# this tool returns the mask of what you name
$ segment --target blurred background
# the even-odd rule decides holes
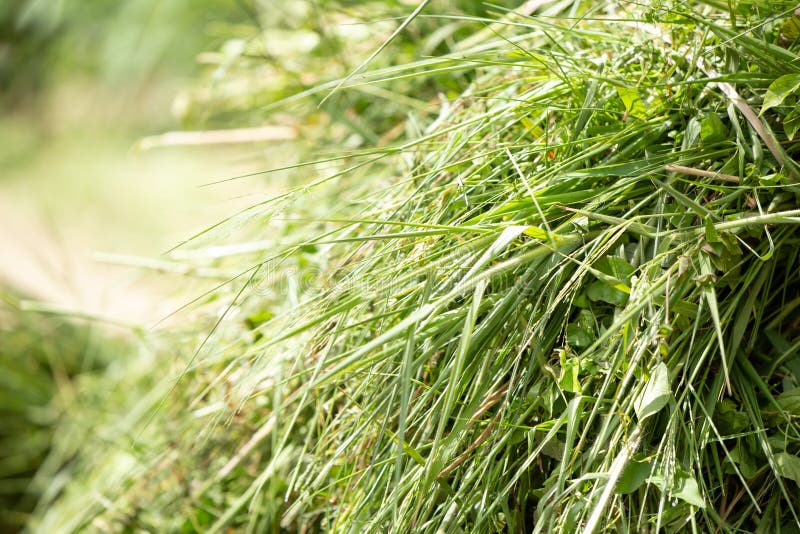
[[[196,127],[198,120],[172,105],[203,67],[196,60],[199,53],[217,48],[251,18],[246,5],[230,0],[140,0],[125,2],[82,0],[8,0],[0,3],[0,218],[0,282],[30,298],[64,310],[83,312],[122,322],[147,320],[168,310],[164,281],[123,266],[136,260],[111,255],[156,256],[245,202],[235,182],[225,187],[200,187],[205,183],[254,170],[254,146],[224,145],[138,149],[137,140],[171,130]]]
[[[99,400],[93,393],[116,372],[130,375],[123,365],[143,350],[137,346],[137,329],[151,324],[185,300],[187,279],[140,267],[181,241],[251,201],[252,181],[246,189],[235,181],[223,187],[200,187],[205,183],[261,168],[267,145],[254,143],[193,146],[139,146],[139,140],[171,130],[198,128],[204,117],[193,117],[188,109],[173,106],[209,66],[197,60],[202,51],[218,49],[233,35],[252,27],[253,14],[245,4],[230,0],[142,0],[115,2],[100,0],[4,0],[0,2],[0,532],[19,532],[45,491],[59,491],[56,478],[81,446],[80,435],[91,435],[99,414],[114,409],[108,405],[79,425],[66,425],[67,416]],[[56,432],[64,441],[53,445]]]

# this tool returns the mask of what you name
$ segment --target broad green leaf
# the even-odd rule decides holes
[[[748,479],[756,475],[757,469],[756,461],[752,454],[747,449],[744,442],[740,442],[737,446],[732,449],[726,459],[735,463],[742,475],[744,477]],[[729,467],[727,471],[732,474],[736,472],[733,469]]]
[[[593,332],[584,328],[577,324],[573,323],[568,325],[566,329],[567,343],[572,346],[579,349],[587,347],[594,341],[594,336]]]
[[[648,380],[643,392],[636,402],[634,408],[639,421],[642,421],[648,417],[655,414],[667,405],[670,399],[671,395],[669,379],[669,370],[663,362],[656,365]]]
[[[796,416],[800,416],[800,387],[798,387],[781,393],[775,400],[780,408],[790,414]]]
[[[671,304],[672,310],[676,313],[683,315],[691,319],[695,318],[697,314],[698,307],[695,303],[685,300],[679,300],[676,302]]]
[[[713,222],[708,216],[704,220],[705,232],[705,236],[706,240],[710,243],[717,243],[722,242],[717,232]]]
[[[774,455],[778,473],[781,477],[791,479],[800,485],[800,458],[792,454],[784,452],[781,452]]]
[[[638,88],[633,88],[617,86],[616,89],[626,109],[630,115],[639,118],[645,117],[646,109],[642,100]]]
[[[789,140],[793,140],[798,130],[800,130],[800,111],[794,109],[785,117],[783,121],[784,127],[784,131],[789,139]]]
[[[784,21],[779,30],[779,39],[783,45],[791,45],[800,38],[800,16],[795,14]]]
[[[765,174],[758,177],[759,183],[763,186],[770,187],[774,186],[778,184],[780,180],[780,175],[775,173]]]
[[[633,266],[624,259],[614,256],[605,256],[596,262],[593,266],[600,273],[605,276],[589,285],[587,292],[587,296],[593,301],[602,301],[617,306],[625,304],[628,299],[630,281],[635,270]],[[596,277],[601,277],[596,272]]]
[[[650,477],[647,481],[657,487],[669,496],[678,498],[693,506],[700,508],[705,508],[705,504],[699,489],[697,481],[688,473],[679,470],[674,473],[671,486],[667,489],[664,475],[655,475]]]
[[[543,428],[534,427],[527,432],[529,450],[540,448],[541,454],[558,460],[563,459],[565,444],[554,436],[547,437],[542,434]]]
[[[729,399],[724,399],[717,403],[713,416],[714,422],[723,436],[726,436],[740,433],[746,430],[750,424],[749,419],[746,414],[738,410],[735,404]]]
[[[576,320],[567,326],[566,331],[567,343],[572,346],[578,348],[584,348],[589,346],[595,339],[594,317],[590,311],[585,309],[580,311]]]
[[[772,435],[767,438],[767,442],[772,451],[776,453],[785,451],[787,444],[787,440],[785,436],[781,435]]]
[[[637,490],[647,479],[651,475],[652,469],[652,462],[647,461],[641,462],[642,461],[631,460],[625,467],[617,483],[615,490],[616,494],[630,494]]]
[[[718,234],[720,240],[723,244],[726,252],[734,256],[742,256],[742,251],[738,240],[732,235],[728,232],[724,231]]]
[[[563,459],[564,455],[564,443],[555,438],[549,440],[542,445],[541,452],[544,455],[554,459],[559,460]]]
[[[787,360],[783,363],[783,367],[787,369],[796,377],[800,377],[800,354],[799,356],[793,357]],[[777,337],[777,332],[772,334]]]
[[[591,304],[586,293],[583,292],[578,294],[572,302],[573,306],[580,308],[590,308]]]
[[[610,276],[628,285],[630,285],[631,277],[635,271],[634,267],[624,259],[614,256],[606,256],[598,260],[594,265],[594,267],[601,272]]]
[[[625,304],[628,299],[628,294],[602,281],[597,280],[590,284],[587,290],[587,296],[593,301],[602,301],[617,306]]]
[[[765,95],[762,107],[762,113],[771,108],[780,105],[790,95],[800,89],[800,74],[787,74],[776,79],[769,87]]]
[[[728,138],[728,129],[716,113],[709,113],[701,122],[700,134],[701,140],[704,144],[709,144],[721,142]]]
[[[573,393],[580,393],[582,389],[579,378],[580,362],[578,358],[567,358],[566,353],[568,351],[561,351],[560,357],[561,369],[559,380],[559,387],[564,390]]]
[[[738,270],[741,259],[741,251],[736,240],[728,234],[723,232],[716,235],[717,242],[708,243],[714,249],[714,253],[709,256],[712,264],[716,270],[725,275],[730,284],[736,285],[738,282]],[[706,233],[707,240],[709,238],[707,233]],[[705,231],[708,232],[708,227]]]

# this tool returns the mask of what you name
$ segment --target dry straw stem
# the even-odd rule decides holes
[[[299,135],[296,127],[288,126],[272,126],[218,130],[186,131],[173,131],[155,136],[145,137],[138,142],[137,148],[141,150],[148,150],[156,148],[183,146],[196,146],[228,144],[279,142],[295,141]]]
[[[727,174],[688,167],[686,166],[673,164],[669,164],[664,167],[668,171],[692,176],[716,179],[738,184],[741,181],[739,177]]]

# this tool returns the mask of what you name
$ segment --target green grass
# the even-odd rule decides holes
[[[100,333],[99,329],[85,324],[75,324],[62,318],[20,313],[18,298],[0,291],[0,367],[3,371],[0,377],[0,519],[0,532],[18,532],[27,522],[37,503],[46,503],[55,496],[47,492],[68,479],[69,463],[80,454],[84,434],[89,426],[74,419],[73,414],[87,410],[97,415],[95,408],[83,405],[96,392],[87,395],[87,391],[100,391],[95,378],[103,374],[113,360],[124,361],[130,349],[127,341]]]
[[[381,54],[385,60],[260,109],[262,113],[294,111],[330,121],[314,162],[288,168],[302,185],[231,218],[172,251],[175,258],[215,257],[215,264],[243,273],[211,295],[217,314],[166,339],[152,391],[136,398],[124,421],[107,423],[114,443],[90,445],[63,494],[32,525],[42,531],[98,530],[415,532],[650,531],[794,532],[800,525],[797,497],[800,474],[800,326],[798,143],[793,136],[800,68],[791,2],[659,2],[648,5],[565,1],[548,4],[531,15],[512,15],[498,7],[479,14],[426,11],[408,24],[447,29],[440,50],[410,58]],[[388,141],[380,137],[401,119],[404,128]],[[385,50],[410,46],[401,36]],[[243,53],[243,72],[255,66]]]

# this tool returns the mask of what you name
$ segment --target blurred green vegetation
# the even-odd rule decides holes
[[[4,103],[11,106],[20,99],[28,99],[64,81],[83,76],[92,78],[94,82],[121,85],[143,82],[155,75],[178,77],[190,74],[195,70],[193,59],[195,54],[216,44],[220,37],[214,35],[221,27],[246,21],[249,16],[244,3],[224,0],[140,0],[129,2],[111,2],[100,0],[10,0],[0,4],[0,90],[5,94]]]
[[[84,440],[95,436],[101,420],[110,376],[132,376],[126,366],[139,351],[131,338],[70,316],[31,313],[20,310],[21,290],[4,287],[9,272],[31,280],[43,293],[35,297],[57,299],[51,287],[33,275],[8,238],[28,243],[38,255],[46,255],[36,220],[14,221],[15,215],[51,218],[63,238],[59,269],[74,269],[73,261],[86,252],[75,249],[78,242],[115,243],[120,251],[142,249],[142,243],[163,247],[152,235],[165,234],[164,225],[174,224],[174,217],[141,217],[148,206],[151,212],[166,195],[177,199],[186,185],[180,183],[181,176],[201,168],[203,162],[193,163],[181,154],[130,162],[127,153],[138,136],[178,125],[168,108],[176,90],[199,72],[194,55],[220,44],[228,26],[248,21],[251,16],[245,4],[226,0],[138,0],[124,3],[95,0],[9,0],[0,2],[0,163],[4,170],[0,177],[2,205],[20,210],[0,213],[2,256],[0,260],[0,532],[19,532],[37,503],[56,499]],[[131,188],[136,184],[147,188],[144,196]],[[155,177],[146,181],[136,175],[144,171]],[[102,281],[87,278],[99,292]],[[182,195],[196,203],[198,194]],[[172,200],[174,209],[187,209]],[[67,274],[56,272],[56,282]],[[14,234],[15,225],[24,231]]]
[[[407,0],[355,1],[261,0],[247,4],[251,19],[247,23],[226,26],[227,37],[218,49],[198,56],[205,72],[176,99],[172,111],[184,121],[214,126],[258,124],[270,118],[284,120],[288,116],[309,126],[334,123],[344,129],[348,146],[378,142],[381,136],[406,119],[410,112],[432,112],[436,106],[424,109],[425,103],[443,93],[457,94],[470,77],[451,71],[434,74],[424,80],[402,76],[393,81],[390,88],[377,88],[371,84],[361,84],[349,91],[339,91],[324,100],[339,79],[357,71],[388,69],[448,52],[455,43],[477,31],[482,25],[471,18],[515,7],[519,3],[507,0],[491,3],[460,1],[433,3],[426,9],[426,13],[392,40],[390,52],[377,55],[366,65],[361,65],[419,3]],[[342,131],[321,130],[315,137],[316,141],[332,137],[341,143]],[[444,21],[438,17],[456,13],[460,18]]]
[[[17,298],[0,292],[0,404],[0,532],[13,532],[25,525],[28,515],[43,496],[43,492],[58,475],[64,476],[69,463],[79,451],[70,445],[68,434],[92,434],[91,427],[70,430],[67,414],[85,402],[84,385],[114,361],[121,362],[130,350],[129,342],[107,334],[90,325],[76,323],[63,317],[19,312]]]

